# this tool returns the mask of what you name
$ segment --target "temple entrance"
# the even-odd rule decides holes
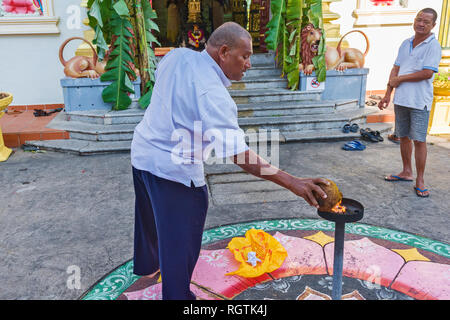
[[[155,21],[159,27],[160,31],[157,37],[162,47],[187,47],[196,50],[203,50],[209,35],[219,26],[225,22],[232,21],[238,23],[251,33],[253,41],[253,48],[254,52],[267,52],[266,46],[264,42],[267,22],[269,22],[270,0],[165,0],[161,1],[153,1],[153,8],[156,10],[158,17]]]

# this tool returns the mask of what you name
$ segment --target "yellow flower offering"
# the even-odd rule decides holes
[[[274,271],[282,265],[287,256],[287,252],[283,246],[272,236],[262,230],[256,229],[251,229],[246,232],[245,237],[234,237],[229,243],[227,248],[231,251],[237,261],[241,263],[239,267],[236,271],[225,274],[227,275],[237,275],[250,278],[259,276],[265,273]]]

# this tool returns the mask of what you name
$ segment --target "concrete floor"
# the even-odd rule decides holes
[[[129,153],[82,157],[76,155],[51,152],[33,154],[17,148],[8,160],[0,164],[0,266],[0,299],[77,299],[102,277],[133,256],[134,198]],[[361,223],[408,232],[450,244],[449,231],[449,201],[450,142],[446,138],[429,137],[426,183],[431,192],[431,197],[424,199],[416,197],[413,188],[414,182],[385,182],[383,176],[401,171],[401,163],[398,145],[387,140],[374,144],[367,143],[367,149],[361,152],[350,152],[340,149],[344,142],[298,143],[280,145],[280,168],[292,174],[303,177],[325,177],[335,181],[345,197],[356,199],[365,206],[365,215]],[[265,201],[254,201],[255,190],[241,197],[239,201],[220,204],[220,188],[212,192],[206,228],[244,221],[278,218],[319,218],[315,209],[307,205],[301,198],[294,199],[282,192],[279,199],[268,191]],[[68,283],[77,267],[80,272],[80,287],[71,288]],[[232,188],[225,192],[230,192],[230,200],[234,193]],[[211,191],[215,185],[209,185]]]

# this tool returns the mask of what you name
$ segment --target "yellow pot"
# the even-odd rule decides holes
[[[11,104],[11,103],[13,99],[13,95],[7,92],[0,92],[0,93],[7,94],[7,97],[0,99],[0,111],[2,111]]]
[[[450,81],[434,81],[433,84],[434,91],[433,92],[435,96],[450,96]]]
[[[6,161],[9,157],[12,152],[12,149],[8,148],[4,145],[4,141],[2,132],[0,126],[0,162]],[[0,93],[7,94],[7,96],[3,98],[0,99],[0,119],[4,114],[3,110],[7,108],[10,104],[12,102],[13,98],[12,94],[5,92],[0,92]]]

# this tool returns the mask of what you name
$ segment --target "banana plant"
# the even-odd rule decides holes
[[[276,59],[277,65],[281,67],[284,77],[285,67],[285,56],[287,40],[287,33],[285,21],[286,19],[286,0],[272,0],[270,4],[271,8],[272,17],[267,25],[268,31],[267,29],[265,41],[268,49],[276,52]]]
[[[156,17],[156,13],[152,9],[149,0],[88,0],[88,12],[89,24],[95,32],[93,43],[97,45],[98,54],[100,59],[107,57],[106,71],[101,77],[101,81],[111,81],[111,83],[102,93],[103,101],[112,103],[112,110],[122,110],[128,108],[132,101],[129,96],[134,92],[132,81],[137,75],[133,69],[134,65],[138,64],[141,81],[141,90],[142,94],[139,103],[145,109],[149,104],[154,82],[154,71],[156,67],[156,58],[152,49],[152,43],[158,43],[152,32],[160,30],[153,21]]]
[[[155,81],[154,73],[155,73],[157,61],[152,47],[153,43],[160,45],[153,33],[153,31],[160,31],[157,25],[153,20],[157,18],[156,12],[152,8],[150,2],[147,0],[135,0],[136,14],[136,26],[138,37],[138,51],[143,54],[138,55],[141,74],[141,80],[143,84],[143,91],[144,93],[139,101],[141,107],[145,108],[149,105]]]
[[[325,58],[326,44],[325,31],[323,25],[322,0],[306,0],[307,4],[306,10],[306,15],[311,23],[313,23],[314,26],[322,29],[322,35],[317,54],[312,60],[315,67],[316,75],[318,81],[321,82],[325,81],[326,77],[326,63]]]
[[[292,90],[297,90],[299,85],[299,73],[298,68],[301,61],[301,30],[307,23],[311,22],[317,27],[322,27],[322,0],[271,0],[271,7],[272,17],[267,26],[266,38],[265,40],[268,49],[276,51],[276,57],[277,65],[281,67],[282,71],[282,76],[286,76],[288,81],[288,87]],[[326,75],[325,58],[325,38],[323,33],[318,54],[313,60],[315,66],[319,81],[324,81]]]
[[[288,52],[285,52],[285,58],[286,62],[285,67],[285,71],[289,86],[293,90],[297,89],[299,85],[299,65],[301,60],[300,56],[301,40],[301,22],[303,2],[302,0],[287,0],[286,13],[286,29],[288,36]]]

